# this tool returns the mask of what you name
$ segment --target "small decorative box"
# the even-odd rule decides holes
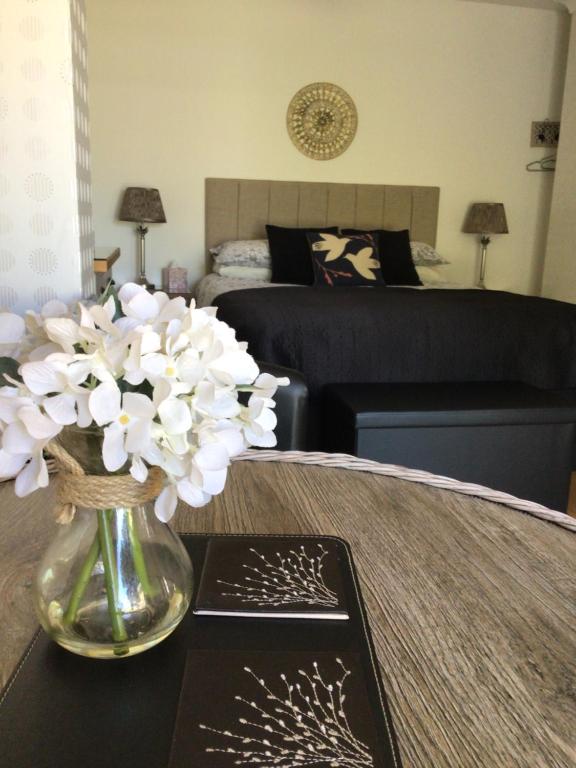
[[[162,269],[163,283],[163,289],[169,293],[188,292],[188,285],[187,268],[174,267],[170,266]]]

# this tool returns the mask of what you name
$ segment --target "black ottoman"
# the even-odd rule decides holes
[[[333,384],[324,389],[324,450],[349,453],[359,457],[421,469],[467,482],[473,482],[543,504],[557,510],[566,511],[576,436],[576,390],[546,391],[519,384],[501,383],[461,384]]]

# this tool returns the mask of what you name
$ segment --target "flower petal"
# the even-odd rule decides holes
[[[0,313],[0,344],[18,344],[24,335],[26,328],[24,319],[18,315],[11,313]]]
[[[142,355],[156,352],[161,349],[162,345],[160,335],[156,332],[147,330],[142,334],[141,341],[140,352]]]
[[[56,436],[61,431],[62,427],[60,424],[56,424],[51,418],[41,413],[39,407],[35,405],[21,407],[18,412],[18,416],[24,424],[29,434],[37,440],[49,440]]]
[[[45,361],[40,362],[29,362],[22,365],[20,370],[23,380],[30,391],[38,395],[43,395],[51,393],[61,392],[65,389],[67,384],[65,375],[52,363]]]
[[[119,388],[115,383],[106,382],[97,386],[91,393],[89,399],[89,410],[96,423],[100,426],[111,422],[118,418],[121,412],[121,394]]]
[[[158,322],[164,323],[168,323],[173,320],[181,318],[187,311],[186,300],[182,297],[177,297],[164,303],[162,308],[158,317]]]
[[[48,415],[56,424],[65,425],[75,424],[77,420],[76,407],[76,402],[75,398],[72,394],[66,393],[50,397],[44,398],[43,405],[44,409]]]
[[[192,427],[192,418],[190,409],[186,403],[175,398],[169,398],[160,403],[158,410],[158,414],[165,429],[170,435],[177,435],[186,433]]]
[[[119,469],[126,463],[128,456],[124,446],[124,430],[115,426],[104,428],[104,437],[102,449],[102,455],[105,467],[110,471],[115,471]]]
[[[135,296],[142,292],[146,292],[146,287],[132,282],[128,282],[123,284],[118,293],[118,297],[122,303],[128,303]]]
[[[225,469],[230,464],[228,452],[223,444],[205,444],[198,450],[194,456],[194,462],[201,471],[207,470],[212,471]]]
[[[28,398],[22,398],[18,396],[18,389],[14,387],[5,386],[0,389],[0,420],[8,424],[18,421],[17,412],[21,406],[28,404],[32,404],[32,400]]]
[[[259,434],[249,427],[244,427],[244,434],[249,444],[254,446],[271,448],[275,446],[277,442],[275,434],[272,432],[266,432]]]
[[[47,487],[49,478],[46,463],[43,458],[41,453],[37,453],[18,475],[15,482],[15,492],[18,497],[26,496],[41,487]]]
[[[0,449],[0,479],[4,480],[13,477],[18,474],[25,464],[28,456],[20,454],[11,454],[3,449]]]
[[[210,501],[210,496],[187,479],[178,482],[177,487],[178,496],[187,504],[193,507],[199,507],[203,506]]]
[[[246,444],[242,430],[236,427],[230,427],[228,422],[222,422],[225,426],[213,428],[200,432],[199,436],[200,444],[204,445],[215,441],[224,445],[229,456],[232,457],[239,455],[245,449]]]
[[[154,404],[148,396],[140,393],[126,393],[123,395],[122,402],[123,408],[129,415],[137,418],[150,420],[154,418],[156,410]]]
[[[160,494],[156,500],[155,505],[155,513],[158,519],[162,522],[168,522],[172,517],[176,509],[178,496],[177,495],[176,487],[173,485],[167,485]]]
[[[74,353],[74,345],[78,343],[81,339],[80,332],[80,327],[75,321],[70,318],[48,318],[45,323],[45,329],[49,339],[60,345],[66,352]]]
[[[267,431],[273,430],[277,424],[277,418],[274,411],[264,406],[263,400],[262,402],[260,398],[255,398],[252,396],[249,402],[249,417],[253,426],[257,424],[260,429]]]
[[[227,469],[221,469],[223,470],[212,471],[202,470],[203,490],[207,493],[213,495],[221,493],[224,488],[227,476]]]
[[[30,362],[43,361],[50,355],[61,352],[61,347],[53,342],[49,342],[36,348],[29,353],[28,358]]]
[[[138,453],[143,451],[145,447],[149,444],[151,436],[151,422],[149,421],[135,419],[130,421],[126,430],[126,436],[125,447],[128,452],[133,453]]]
[[[92,424],[92,416],[89,407],[89,392],[86,391],[76,394],[76,401],[78,413],[77,420],[77,424],[80,428],[84,428]]]
[[[38,441],[31,436],[25,427],[21,422],[15,422],[7,426],[4,430],[2,438],[2,448],[9,453],[13,454],[30,456],[38,447]]]
[[[42,306],[40,313],[43,318],[62,317],[68,315],[69,311],[67,305],[59,300],[50,300]]]
[[[155,319],[159,311],[158,303],[154,295],[145,290],[137,294],[126,304],[123,301],[122,307],[126,315],[133,317],[143,322],[149,321]]]
[[[141,483],[145,482],[147,478],[148,474],[148,470],[145,464],[140,457],[134,455],[130,469],[130,473],[134,479]]]
[[[209,367],[213,375],[219,380],[226,384],[231,383],[238,385],[245,385],[250,384],[255,380],[259,373],[259,369],[251,355],[237,349],[227,351],[211,363]]]

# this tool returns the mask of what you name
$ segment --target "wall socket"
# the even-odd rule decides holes
[[[560,122],[546,120],[532,122],[531,135],[531,147],[535,147],[554,148],[558,147],[560,130]]]

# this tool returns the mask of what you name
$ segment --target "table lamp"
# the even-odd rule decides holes
[[[124,221],[138,222],[139,226],[135,229],[140,238],[139,257],[139,276],[135,282],[154,290],[154,285],[148,282],[146,275],[145,252],[145,239],[148,229],[143,223],[165,223],[166,219],[159,191],[158,189],[152,188],[128,187],[124,194],[120,211],[119,220]]]
[[[470,207],[464,223],[463,232],[467,233],[480,234],[481,252],[481,263],[478,287],[485,288],[485,277],[487,248],[491,241],[489,235],[492,234],[505,234],[509,233],[504,206],[502,203],[474,203]]]

